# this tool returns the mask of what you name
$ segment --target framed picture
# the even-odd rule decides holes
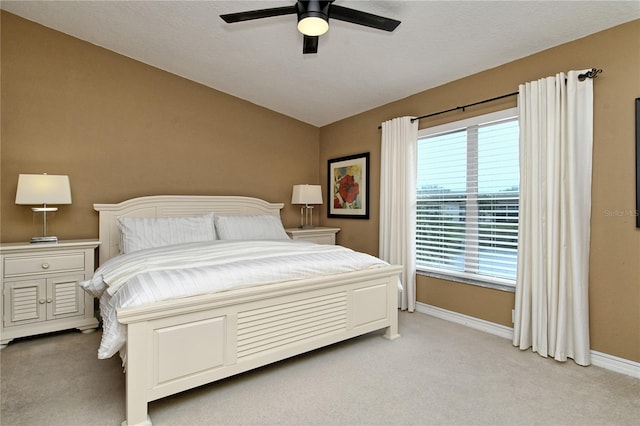
[[[327,199],[328,207],[327,211],[330,218],[344,218],[365,219],[369,219],[369,201],[368,197],[369,177],[369,152],[365,153],[338,158],[328,160],[328,195]]]

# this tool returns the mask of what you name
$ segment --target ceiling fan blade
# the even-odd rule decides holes
[[[295,5],[290,6],[256,10],[220,15],[220,16],[226,23],[233,23],[257,19],[272,17],[290,14],[296,14],[297,10]]]
[[[348,8],[332,4],[329,10],[329,18],[348,22],[391,32],[402,22],[397,20],[376,15],[369,13]]]
[[[317,53],[318,47],[319,37],[317,36],[309,36],[305,35],[304,37],[303,46],[303,54],[313,54]]]

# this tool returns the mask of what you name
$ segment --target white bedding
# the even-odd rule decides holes
[[[138,251],[111,258],[97,269],[92,279],[80,284],[84,289],[100,299],[100,309],[103,322],[103,334],[98,356],[102,359],[111,357],[124,347],[126,340],[126,328],[117,322],[116,311],[121,308],[139,306],[165,300],[223,291],[229,289],[302,279],[320,275],[329,275],[389,265],[378,258],[340,246],[315,244],[302,241],[281,240],[277,241],[258,240],[244,241],[218,240],[168,246]]]

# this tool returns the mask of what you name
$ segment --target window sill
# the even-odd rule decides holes
[[[422,269],[419,269],[415,272],[420,275],[456,282],[488,288],[509,292],[515,292],[515,284],[505,284],[498,282],[487,281],[474,278],[454,275],[450,274]]]

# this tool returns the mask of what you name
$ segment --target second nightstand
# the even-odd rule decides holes
[[[326,227],[317,227],[313,228],[288,228],[284,231],[294,240],[302,240],[322,244],[335,244],[336,240],[335,236],[340,230],[340,228]]]

